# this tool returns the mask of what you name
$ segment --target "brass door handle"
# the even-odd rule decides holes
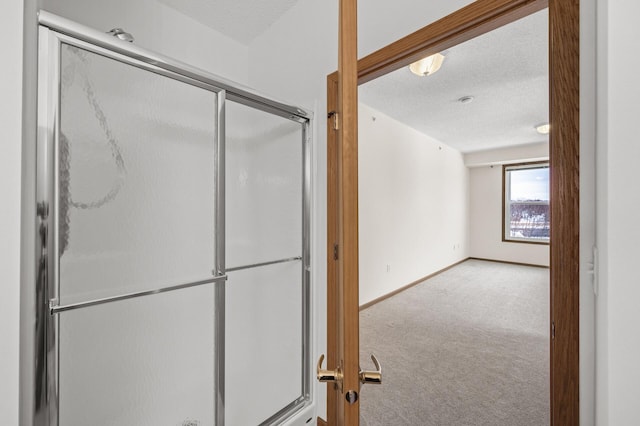
[[[336,370],[328,370],[322,369],[322,364],[324,360],[324,354],[322,354],[318,360],[317,369],[317,379],[321,382],[331,382],[336,383],[340,385],[342,383],[343,375],[339,366]]]
[[[361,384],[382,384],[382,371],[381,366],[379,362],[376,357],[372,353],[371,358],[375,366],[376,370],[372,371],[360,370],[359,375]]]

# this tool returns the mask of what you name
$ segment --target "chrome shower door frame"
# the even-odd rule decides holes
[[[290,418],[312,403],[311,336],[312,319],[311,302],[311,123],[312,115],[309,111],[273,100],[244,87],[191,66],[154,53],[44,11],[39,11],[38,82],[38,97],[36,154],[33,165],[35,170],[37,214],[34,224],[37,231],[34,263],[37,274],[35,285],[34,349],[32,362],[33,376],[31,382],[22,384],[33,396],[33,424],[40,426],[59,426],[59,312],[199,285],[214,284],[215,328],[214,345],[215,425],[224,426],[225,388],[225,284],[226,280],[225,253],[225,100],[229,99],[301,124],[303,149],[302,264],[302,349],[303,367],[300,397],[267,420],[264,424],[273,424]],[[59,256],[58,155],[60,120],[60,57],[62,43],[75,46],[109,58],[216,93],[217,113],[211,120],[216,123],[216,137],[214,142],[215,192],[215,267],[212,278],[190,283],[89,301],[73,305],[59,306]]]
[[[41,257],[38,261],[39,281],[36,286],[37,310],[36,325],[41,328],[36,332],[36,414],[34,418],[42,424],[57,426],[59,422],[59,313],[65,311],[196,286],[214,284],[215,327],[214,344],[216,354],[215,363],[216,416],[218,424],[223,424],[223,396],[218,393],[224,391],[224,360],[224,270],[224,210],[224,126],[224,109],[225,91],[215,86],[140,60],[141,55],[126,55],[121,48],[119,52],[65,34],[41,25],[39,32],[38,101],[38,123],[36,157],[36,196],[38,208],[38,251]],[[216,232],[223,232],[215,238],[215,255],[213,276],[202,280],[73,304],[60,306],[59,256],[59,157],[61,49],[62,44],[71,45],[144,70],[162,75],[212,92],[216,95],[217,112],[211,123],[216,123],[216,135],[213,141],[214,153],[212,160],[216,173],[212,185],[216,190],[214,198],[214,219]]]

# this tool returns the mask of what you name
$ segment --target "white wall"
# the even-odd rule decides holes
[[[580,417],[582,425],[594,425],[596,408],[595,393],[595,295],[593,291],[593,276],[590,272],[596,235],[595,223],[596,211],[595,182],[596,104],[593,100],[596,96],[596,0],[580,0],[580,89],[581,93],[580,102],[580,297],[580,310]]]
[[[465,155],[465,161],[469,166],[482,165],[470,168],[470,207],[469,211],[470,231],[470,242],[469,255],[473,257],[538,265],[549,266],[549,246],[514,242],[502,242],[502,204],[503,197],[502,164],[509,163],[548,159],[548,144],[544,143],[530,146],[514,147],[506,149],[493,150]]]
[[[460,152],[395,120],[360,102],[359,109],[359,198],[360,304],[367,303],[468,257],[468,230],[468,171]]]
[[[3,100],[0,104],[0,128],[4,134],[0,149],[0,277],[2,295],[0,299],[0,379],[0,425],[16,425],[18,420],[19,343],[20,245],[21,162],[22,78],[23,1],[11,0],[3,3],[1,20],[5,35],[0,39],[0,49],[3,53],[3,66],[0,72],[0,96]]]
[[[312,213],[313,217],[312,242],[312,283],[315,302],[314,306],[315,320],[318,325],[315,331],[315,347],[311,356],[316,361],[322,353],[326,353],[326,177],[326,76],[337,69],[337,2],[324,2],[313,0],[302,0],[249,46],[249,57],[252,64],[258,64],[249,70],[249,85],[266,93],[275,94],[279,98],[311,109],[315,112],[313,135],[313,200]],[[318,415],[326,419],[326,385],[315,383],[314,398],[318,407]]]
[[[639,236],[638,215],[640,208],[640,192],[637,188],[637,166],[640,155],[640,146],[637,142],[637,124],[639,109],[635,102],[640,93],[636,70],[640,67],[640,57],[629,53],[636,49],[640,31],[635,18],[640,15],[640,3],[629,1],[607,0],[599,5],[598,76],[598,176],[597,193],[598,205],[597,238],[600,254],[598,309],[597,313],[598,423],[604,425],[625,425],[638,424],[640,417],[638,405],[638,385],[640,378],[638,363],[640,356],[639,310],[640,288],[637,269]]]
[[[239,83],[246,84],[248,77],[248,47],[155,0],[113,0],[109,1],[93,0],[43,0],[43,9],[95,29],[106,31],[119,26],[134,36],[136,45],[179,60]]]
[[[608,138],[609,92],[608,83],[609,75],[608,64],[609,36],[608,32],[609,6],[609,1],[599,1],[597,8],[597,26],[599,30],[597,36],[597,107],[596,134],[597,138],[596,151],[596,167],[597,171],[596,190],[596,243],[599,251],[597,273],[595,277],[594,288],[597,293],[596,302],[595,338],[596,342],[596,375],[595,416],[597,425],[607,425],[609,421],[609,349],[608,328],[609,324],[608,315],[609,308],[608,289],[608,227],[607,223],[609,210],[607,166],[608,158],[608,147],[606,143]]]

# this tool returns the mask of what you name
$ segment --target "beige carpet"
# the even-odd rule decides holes
[[[362,426],[429,425],[445,426],[470,425],[512,426],[549,425],[549,345],[548,341],[549,269],[474,260],[469,260],[441,274],[361,312],[361,366],[366,369],[373,369],[368,353],[375,353],[383,366],[383,384],[379,386],[364,386],[361,392],[361,422]]]

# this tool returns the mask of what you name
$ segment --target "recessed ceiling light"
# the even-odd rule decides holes
[[[423,76],[431,75],[439,70],[444,60],[444,56],[440,52],[430,56],[413,63],[409,65],[409,68],[414,75]]]
[[[535,127],[536,131],[540,134],[545,135],[549,134],[550,130],[550,124],[548,123],[543,123],[536,126]]]
[[[472,96],[466,95],[468,96],[464,96],[458,99],[458,103],[459,102],[463,104],[471,103],[474,99],[474,96]]]

